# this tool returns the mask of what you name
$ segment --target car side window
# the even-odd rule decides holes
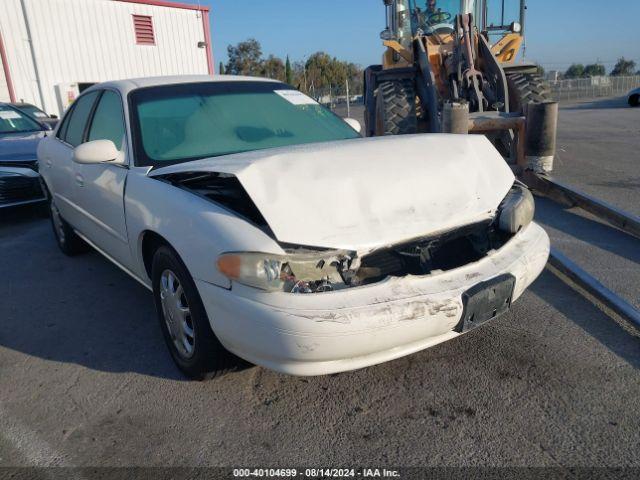
[[[119,150],[121,149],[125,133],[124,118],[122,103],[119,95],[114,91],[106,90],[101,97],[93,117],[88,137],[88,141],[99,140],[111,140]]]
[[[67,125],[63,140],[67,143],[75,147],[83,143],[85,129],[96,99],[99,94],[98,90],[82,96],[77,100]]]
[[[72,115],[74,107],[74,105],[73,105],[71,106],[70,106],[67,112],[64,116],[62,120],[56,136],[58,138],[64,141],[65,140],[66,132],[68,127],[69,121]]]

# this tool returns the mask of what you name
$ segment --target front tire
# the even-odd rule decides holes
[[[387,80],[380,83],[378,87],[376,99],[376,113],[375,132],[376,136],[393,135],[413,134],[417,133],[416,97],[414,80],[410,78],[405,79]]]
[[[628,102],[631,107],[636,107],[640,106],[640,94],[636,94],[631,96],[630,95]]]
[[[166,343],[177,366],[187,377],[197,380],[210,379],[236,369],[240,365],[240,360],[224,348],[211,329],[207,314],[194,282],[178,255],[170,247],[162,246],[154,254],[152,266],[152,284],[158,318]]]

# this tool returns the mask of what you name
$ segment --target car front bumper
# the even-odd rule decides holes
[[[0,209],[44,201],[46,199],[41,186],[39,173],[30,168],[22,167],[4,167],[0,165]]]
[[[501,248],[479,261],[454,270],[422,276],[393,277],[372,285],[316,294],[269,293],[234,284],[232,291],[201,281],[196,281],[214,332],[227,349],[250,362],[287,374],[307,376],[328,374],[365,367],[398,358],[432,346],[460,335],[455,329],[463,315],[463,293],[480,283],[507,274],[516,278],[512,300],[517,299],[542,271],[549,256],[549,237],[541,227],[533,222]]]

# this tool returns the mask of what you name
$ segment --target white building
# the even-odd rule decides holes
[[[188,74],[213,74],[213,61],[208,8],[159,0],[0,0],[0,101],[27,102],[38,106],[48,113],[60,115],[83,89],[97,82],[133,77]]]

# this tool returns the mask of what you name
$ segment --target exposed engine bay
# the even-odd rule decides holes
[[[308,267],[301,271],[294,265],[286,264],[283,269],[284,277],[291,283],[294,293],[309,293],[327,291],[376,283],[388,277],[401,277],[409,275],[425,275],[438,271],[448,271],[479,260],[492,250],[501,248],[513,235],[497,229],[493,222],[483,222],[437,235],[417,239],[400,244],[374,250],[359,257],[356,252],[325,252],[327,258],[319,258],[314,271]],[[322,279],[317,281],[308,281],[313,277]],[[287,250],[294,254],[300,253],[295,250]],[[299,272],[303,273],[302,277],[294,274]],[[320,252],[316,252],[317,259]],[[332,271],[327,271],[330,266]]]
[[[175,186],[184,189],[215,202],[243,217],[262,229],[268,229],[268,224],[237,178],[233,175],[207,172],[192,172],[172,174],[157,178],[168,182]]]
[[[218,267],[229,276],[242,283],[270,290],[304,294],[327,292],[379,282],[388,277],[401,277],[409,275],[426,275],[434,272],[451,270],[480,260],[493,250],[501,248],[524,226],[531,221],[533,214],[533,200],[529,201],[530,193],[524,186],[516,184],[500,206],[496,218],[365,252],[360,252],[281,244],[287,255],[276,255],[256,253],[232,254],[223,257]],[[206,172],[168,174],[161,179],[223,206],[249,221],[273,237],[272,233],[265,219],[237,178],[231,175]]]

